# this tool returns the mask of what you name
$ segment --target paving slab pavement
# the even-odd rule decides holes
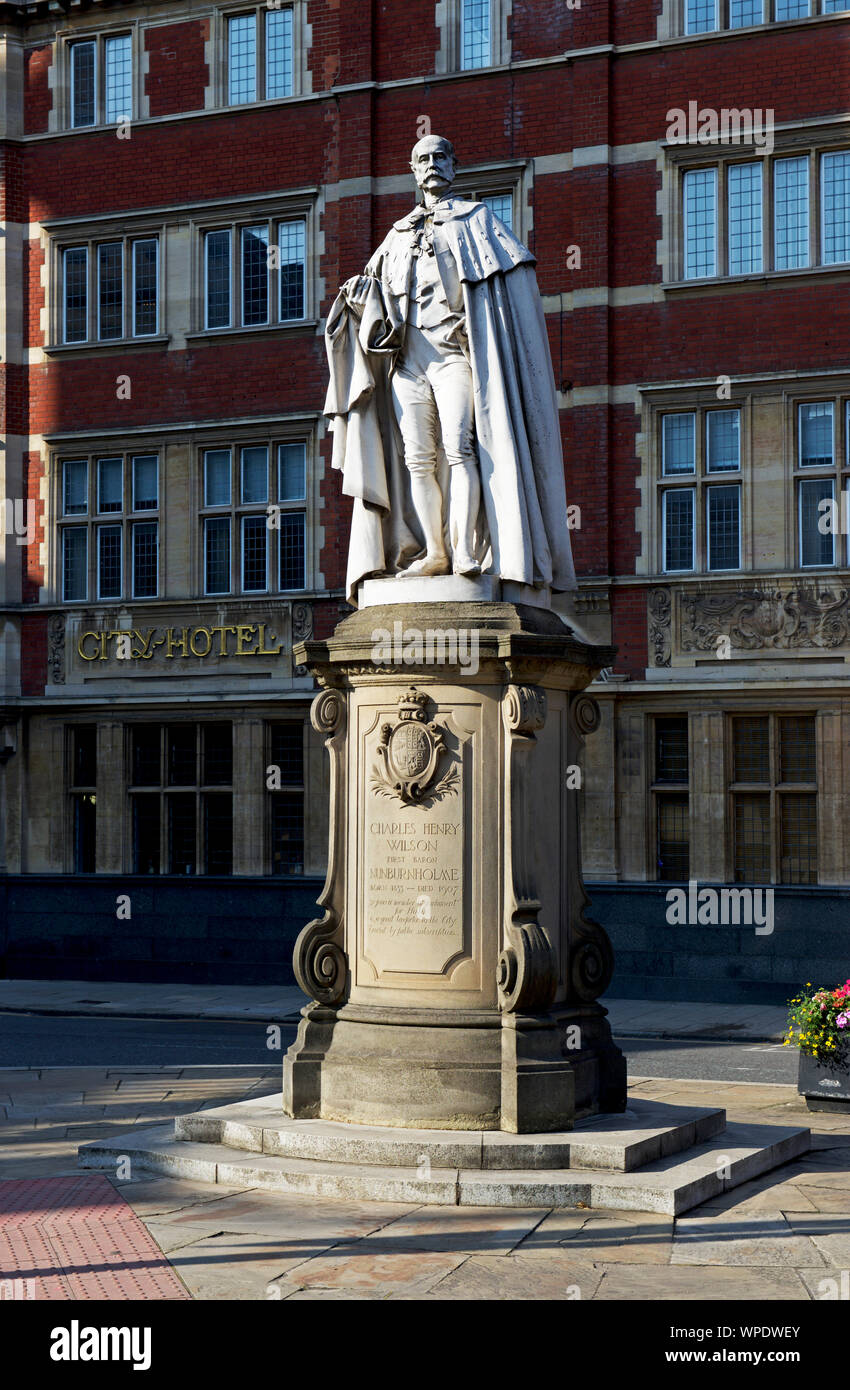
[[[695,1209],[680,1219],[619,1211],[469,1209],[398,1203],[336,1202],[242,1187],[211,1186],[130,1170],[104,1177],[144,1228],[150,1241],[145,1258],[155,1270],[169,1269],[191,1297],[201,1300],[576,1300],[815,1300],[828,1297],[831,1284],[850,1263],[850,1116],[810,1114],[792,1086],[635,1079],[631,1093],[676,1104],[726,1107],[730,1122],[811,1125],[816,1147],[798,1160]],[[76,1146],[103,1131],[149,1125],[185,1107],[214,1106],[278,1091],[279,1063],[262,1068],[35,1069],[0,1072],[0,1213],[20,1179],[78,1177]],[[0,1277],[32,1277],[33,1259],[19,1248],[11,1269],[0,1267]],[[56,1288],[68,1275],[54,1251]],[[64,1119],[56,1124],[49,1112],[57,1106]]]

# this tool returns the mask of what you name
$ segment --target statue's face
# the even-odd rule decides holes
[[[440,139],[426,139],[417,145],[414,151],[411,164],[417,184],[424,191],[436,196],[446,193],[453,183],[455,172],[455,162],[453,154],[447,144]]]

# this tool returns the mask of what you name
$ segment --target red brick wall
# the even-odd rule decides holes
[[[41,273],[45,258],[40,239],[33,238],[23,242],[23,274],[22,279],[24,300],[23,307],[23,322],[24,344],[31,347],[42,346],[46,340],[41,328],[41,311],[45,304],[46,289],[41,280]]]
[[[611,595],[612,619],[612,643],[618,649],[614,667],[615,673],[626,673],[635,678],[642,678],[648,663],[648,644],[646,602],[646,591],[642,588],[613,588]]]
[[[148,53],[149,70],[145,77],[145,92],[149,99],[149,110],[152,117],[193,110],[203,109],[205,88],[209,80],[209,67],[205,59],[204,45],[209,36],[209,18],[148,28],[144,36],[145,47]]]
[[[24,547],[22,591],[22,602],[36,604],[39,598],[39,588],[44,585],[44,571],[40,559],[40,547],[45,538],[44,527],[44,504],[41,494],[41,484],[44,474],[43,465],[39,453],[31,452],[24,455],[23,465],[24,485],[24,498],[35,503],[35,523],[33,543]]]
[[[48,85],[48,75],[53,59],[53,44],[48,44],[26,50],[24,55],[25,73],[25,88],[24,127],[25,133],[40,133],[48,130],[48,118],[53,104],[53,93]]]
[[[34,613],[23,616],[21,620],[21,695],[26,696],[36,696],[44,694],[47,676],[47,638],[48,614]]]

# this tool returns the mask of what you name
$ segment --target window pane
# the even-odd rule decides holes
[[[498,194],[484,197],[481,200],[495,216],[499,218],[512,231],[512,198],[510,194]]]
[[[733,720],[733,780],[742,783],[769,783],[770,777],[769,721],[767,717],[741,717]]]
[[[691,34],[712,31],[717,27],[716,0],[686,0],[686,33]]]
[[[686,881],[689,876],[689,799],[687,793],[675,794],[666,794],[657,798],[657,878],[662,881]]]
[[[785,883],[816,884],[818,873],[816,796],[812,794],[795,794],[780,796],[780,882]]]
[[[809,159],[805,156],[775,161],[774,167],[774,252],[776,269],[791,269],[809,265]]]
[[[665,476],[695,472],[695,415],[691,413],[665,415],[663,419],[662,432],[662,470]]]
[[[212,875],[219,874],[231,874],[233,867],[233,825],[232,796],[218,794],[203,796],[204,818],[204,854],[205,872]]]
[[[304,813],[303,794],[278,792],[272,795],[270,820],[271,842],[271,862],[273,874],[303,874],[304,852]]]
[[[105,39],[105,123],[128,121],[132,119],[132,48],[130,34]]]
[[[264,446],[253,446],[241,449],[241,499],[244,504],[263,503],[268,502],[268,449]]]
[[[799,409],[800,467],[830,467],[833,463],[833,402],[802,404]]]
[[[142,725],[134,728],[132,735],[133,763],[132,784],[136,786],[159,786],[161,778],[161,733],[160,726]]]
[[[269,272],[268,249],[268,228],[263,226],[242,228],[242,305],[243,323],[247,326],[266,323],[268,319],[268,282]]]
[[[740,565],[740,486],[712,487],[707,490],[707,515],[708,567],[710,571],[739,569]]]
[[[168,786],[195,786],[197,781],[196,758],[197,733],[195,724],[180,724],[168,726],[166,738],[168,759]]]
[[[280,586],[282,590],[305,588],[305,514],[301,512],[281,513],[280,522]]]
[[[831,565],[834,561],[834,532],[838,519],[833,515],[835,507],[825,504],[834,503],[833,482],[829,479],[809,480],[800,483],[799,504],[801,566]]]
[[[99,245],[98,250],[98,337],[105,340],[122,337],[123,331],[123,247],[121,242]]]
[[[74,796],[74,837],[75,859],[74,871],[78,873],[94,873],[96,869],[96,799],[94,794]]]
[[[242,589],[247,592],[263,592],[268,587],[267,572],[267,539],[268,531],[266,515],[242,517]]]
[[[155,597],[158,591],[158,522],[145,522],[133,524],[133,593],[136,598]]]
[[[133,510],[138,511],[143,510],[156,509],[158,505],[158,455],[141,455],[132,457]]]
[[[216,518],[205,521],[205,585],[207,594],[226,593],[230,592],[230,518]]]
[[[98,597],[103,598],[114,598],[122,596],[122,526],[98,527]]]
[[[206,724],[202,726],[203,744],[203,762],[202,783],[208,786],[228,786],[232,784],[233,749],[232,725],[228,722]]]
[[[252,13],[230,18],[228,22],[229,56],[229,104],[238,104],[256,100],[256,15]]]
[[[95,42],[74,43],[71,48],[71,127],[91,125],[95,123],[96,92],[95,85]]]
[[[278,10],[272,10],[266,13],[266,86],[265,95],[268,100],[291,96],[293,88],[292,11],[289,7]]]
[[[229,327],[231,320],[231,234],[229,229],[208,232],[205,237],[206,273],[206,327],[211,328]]]
[[[730,28],[741,27],[762,23],[764,18],[764,0],[730,0]]]
[[[63,601],[85,600],[87,596],[87,565],[88,561],[87,530],[81,527],[63,529]]]
[[[133,844],[134,872],[138,874],[160,873],[160,797],[156,795],[134,795],[132,799],[133,803]]]
[[[167,797],[168,811],[168,870],[170,874],[190,875],[194,873],[196,868],[196,799],[194,794],[178,794]]]
[[[461,68],[470,69],[489,66],[491,61],[490,26],[490,0],[462,0],[461,37]]]
[[[85,341],[88,336],[88,303],[87,299],[88,277],[88,253],[85,247],[65,248],[63,255],[64,307],[64,341],[68,343]]]
[[[664,520],[664,569],[668,571],[689,570],[694,568],[694,493],[691,489],[664,492],[663,504]]]
[[[71,785],[76,788],[93,788],[96,784],[97,754],[97,730],[95,725],[85,725],[72,728],[72,768]]]
[[[823,12],[826,13],[843,11],[850,8],[850,0],[823,0]]]
[[[301,724],[289,723],[271,724],[270,730],[271,760],[272,765],[280,769],[280,779],[283,787],[302,787],[304,782],[303,729]]]
[[[707,468],[708,472],[735,471],[740,468],[740,410],[713,410],[706,413],[707,441]]]
[[[121,511],[123,504],[123,460],[120,456],[113,458],[102,458],[97,461],[98,498],[97,508],[99,513]]]
[[[205,506],[229,505],[231,498],[231,453],[229,449],[204,451],[205,490]]]
[[[279,467],[279,501],[296,501],[304,499],[306,495],[306,445],[302,442],[280,445],[278,453]]]
[[[762,208],[762,167],[760,163],[742,165],[731,165],[728,169],[729,270],[731,275],[757,272],[763,268]]]
[[[770,796],[766,793],[739,793],[734,796],[734,877],[736,882],[764,883],[771,881]]]
[[[688,782],[688,721],[686,717],[655,719],[655,782]]]
[[[850,261],[850,153],[822,155],[823,262],[827,264]]]
[[[810,0],[775,0],[776,8],[775,16],[777,21],[809,16],[810,11]]]
[[[280,266],[279,311],[281,321],[300,319],[305,316],[306,222],[302,219],[280,223],[279,231]]]
[[[88,506],[87,496],[88,480],[88,466],[86,460],[68,461],[63,463],[63,494],[64,502],[63,509],[65,515],[86,514]]]
[[[133,335],[138,336],[156,333],[158,328],[158,290],[157,277],[158,243],[156,238],[148,238],[133,242]]]
[[[781,782],[803,782],[812,783],[817,780],[816,761],[815,718],[810,716],[786,716],[779,719],[780,737],[780,772],[779,777]]]
[[[717,169],[687,171],[684,176],[684,230],[685,252],[685,279],[716,275],[716,227]]]

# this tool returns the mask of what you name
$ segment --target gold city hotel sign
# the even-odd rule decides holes
[[[270,657],[279,656],[285,643],[272,631],[268,631],[269,624],[260,622],[227,624],[138,628],[132,627],[86,630],[77,635],[76,652],[84,662],[106,661],[113,658],[135,662],[152,660],[155,656],[167,660],[194,658]]]

